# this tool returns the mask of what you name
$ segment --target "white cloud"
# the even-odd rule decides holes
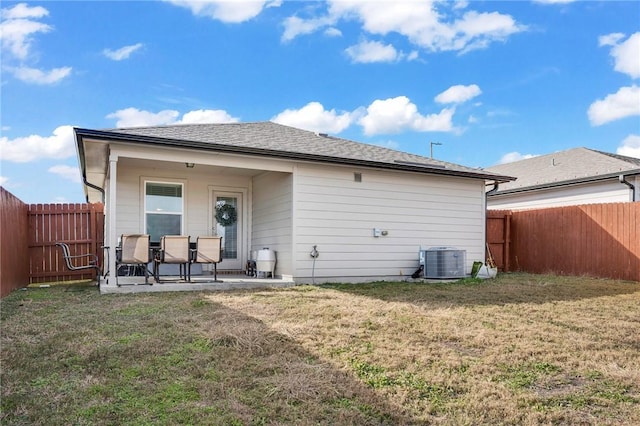
[[[439,103],[445,104],[456,103],[463,103],[480,95],[482,92],[478,85],[473,84],[468,86],[458,85],[452,86],[446,90],[435,97],[435,101]]]
[[[47,71],[35,68],[25,67],[5,67],[4,69],[10,71],[14,77],[26,83],[29,83],[41,85],[47,85],[54,84],[59,82],[71,74],[73,68],[67,67],[57,68]]]
[[[328,27],[324,32],[325,35],[329,37],[338,37],[342,36],[342,32],[338,29],[334,27]]]
[[[56,128],[51,136],[44,137],[37,135],[32,135],[25,137],[21,137],[11,140],[6,137],[0,137],[0,158],[5,161],[9,161],[23,163],[45,158],[62,159],[75,155],[75,141],[73,131],[73,127],[67,125]]]
[[[25,83],[40,84],[54,84],[70,75],[72,68],[68,67],[55,68],[47,71],[31,67],[27,64],[32,56],[32,44],[35,35],[49,32],[54,28],[37,20],[49,15],[48,10],[40,6],[36,7],[30,7],[24,3],[19,3],[13,7],[2,9],[0,13],[2,20],[0,24],[0,47],[3,65],[2,69]]]
[[[454,9],[464,9],[468,7],[469,3],[469,1],[465,0],[455,0],[453,6]]]
[[[623,39],[626,35],[622,33],[612,33],[602,36],[598,37],[598,42],[600,47],[605,46],[613,46],[617,45],[619,41]]]
[[[273,122],[316,132],[337,134],[349,127],[352,121],[353,117],[352,113],[346,112],[339,113],[334,110],[325,110],[323,105],[318,102],[311,102],[300,109],[287,109],[271,119]]]
[[[14,56],[19,59],[26,59],[30,52],[32,39],[32,35],[39,33],[45,33],[51,31],[52,27],[48,25],[34,20],[42,18],[48,15],[48,11],[42,7],[29,7],[26,3],[21,3],[11,8],[2,9],[0,15],[2,18],[0,25],[0,35],[2,43],[2,49],[8,51]]]
[[[179,112],[174,110],[165,110],[155,113],[131,107],[107,114],[106,118],[111,119],[116,119],[116,127],[139,127],[163,125],[174,123],[179,116]]]
[[[2,9],[0,15],[4,19],[8,19],[37,18],[41,18],[48,15],[49,12],[44,8],[39,6],[35,7],[31,7],[24,3],[20,3],[12,8]]]
[[[458,50],[463,53],[478,49],[483,49],[489,46],[492,42],[505,40],[511,35],[523,31],[525,28],[518,25],[511,16],[501,14],[496,12],[488,13],[480,13],[471,11],[464,14],[463,19],[455,21],[452,28],[456,31],[456,36],[452,38],[449,47],[441,50]]]
[[[182,119],[178,123],[185,124],[212,123],[231,123],[238,122],[240,118],[233,117],[223,110],[195,110],[184,114]]]
[[[43,159],[64,159],[75,155],[76,151],[74,134],[72,126],[67,125],[56,128],[51,136],[32,135],[25,137],[21,137],[10,140],[6,137],[0,137],[0,160],[23,163]],[[117,127],[149,126],[171,124],[216,123],[236,122],[240,120],[221,110],[197,110],[186,113],[178,120],[179,115],[178,111],[166,110],[154,113],[133,108],[127,108],[108,115],[107,118],[117,119]],[[72,174],[62,166],[57,166],[48,171],[64,175],[68,178]]]
[[[164,125],[177,124],[218,123],[236,122],[240,119],[231,116],[226,112],[222,110],[196,110],[185,113],[179,120],[180,113],[175,110],[165,110],[155,113],[131,107],[107,114],[106,118],[112,119],[116,119],[116,127],[143,127]]]
[[[365,135],[371,135],[385,133],[397,133],[408,129],[421,132],[434,131],[448,132],[457,130],[452,126],[452,118],[456,108],[445,108],[438,113],[427,115],[426,116],[419,113],[416,105],[411,102],[406,96],[397,96],[399,97],[382,100],[376,100],[369,105],[366,109],[366,114],[359,120],[359,124],[363,126]]]
[[[591,104],[588,111],[588,116],[592,126],[597,126],[620,119],[636,115],[640,115],[640,87],[634,85],[629,87],[623,87],[614,94],[607,95],[603,100],[598,100]]]
[[[0,186],[4,186],[9,180],[10,179],[4,176],[0,176]]]
[[[261,0],[238,0],[234,1],[226,0],[164,0],[175,5],[189,9],[195,16],[203,16],[228,23],[241,23],[252,19],[259,15],[264,8],[280,6],[281,1]]]
[[[615,63],[614,68],[617,71],[628,75],[635,79],[636,78],[640,78],[640,32],[636,32],[630,36],[627,40],[621,43],[616,43],[611,50],[611,55],[614,59]]]
[[[77,167],[73,167],[65,165],[57,165],[49,168],[48,171],[54,174],[56,174],[64,178],[73,182],[80,183],[81,179],[80,171]]]
[[[485,13],[470,11],[464,14],[461,19],[455,19],[463,9],[469,6],[470,2],[435,2],[431,0],[420,0],[393,2],[383,2],[363,0],[330,0],[327,15],[305,19],[297,17],[288,18],[285,22],[285,32],[282,40],[290,40],[299,35],[308,34],[327,26],[335,26],[342,20],[358,20],[367,33],[384,36],[393,32],[406,37],[413,44],[429,51],[442,51],[455,50],[463,53],[475,49],[487,47],[492,42],[505,40],[509,36],[527,29],[519,24],[511,16],[495,12]]]
[[[52,27],[46,24],[26,19],[10,19],[0,23],[1,44],[3,50],[18,59],[23,60],[29,56],[31,50],[32,36],[38,33],[45,33],[51,31]]]
[[[386,45],[376,41],[363,41],[344,50],[354,63],[363,63],[386,62],[394,62],[401,58],[402,54],[397,51],[392,45]]]
[[[498,164],[504,164],[527,159],[532,158],[537,156],[539,155],[529,154],[522,154],[518,152],[511,152],[506,154],[501,157]]]
[[[298,36],[301,35],[311,34],[322,28],[329,27],[324,33],[328,35],[342,35],[342,32],[338,29],[332,26],[335,22],[335,20],[329,17],[325,17],[308,19],[303,19],[296,16],[292,16],[287,18],[283,21],[284,31],[281,37],[282,42],[287,42],[292,40]]]
[[[623,140],[621,145],[617,148],[616,153],[620,155],[623,155],[631,157],[640,158],[640,135],[632,135],[634,134],[628,136]]]
[[[103,53],[106,57],[115,61],[120,61],[129,58],[131,54],[143,47],[143,43],[138,43],[136,44],[122,47],[122,48],[114,50],[110,49],[104,49]]]

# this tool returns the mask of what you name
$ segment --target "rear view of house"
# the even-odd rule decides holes
[[[109,271],[115,271],[116,247],[121,234],[149,234],[152,242],[164,235],[190,235],[193,241],[198,236],[218,235],[223,237],[223,260],[217,271],[244,271],[254,252],[267,248],[277,255],[274,275],[297,283],[352,282],[405,279],[417,269],[419,249],[431,247],[453,247],[466,253],[465,270],[470,272],[473,261],[485,259],[485,185],[512,180],[505,176],[376,146],[364,144],[268,122],[184,125],[107,130],[75,129],[79,159],[88,202],[105,202],[106,244],[109,248]],[[236,217],[226,222],[216,208],[226,204]]]

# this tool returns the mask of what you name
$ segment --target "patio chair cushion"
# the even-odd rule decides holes
[[[214,236],[212,237],[198,237],[196,244],[196,253],[194,261],[196,263],[218,263],[222,261],[222,246],[221,248],[222,237]]]
[[[149,244],[150,236],[147,234],[123,234],[121,237],[121,255],[118,263],[129,264],[145,264],[150,262],[150,242]]]
[[[161,239],[161,262],[164,263],[185,264],[190,262],[190,236],[163,236]]]

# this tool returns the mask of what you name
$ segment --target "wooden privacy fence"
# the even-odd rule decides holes
[[[496,262],[507,271],[521,271],[533,273],[554,273],[562,275],[586,275],[605,278],[640,281],[640,202],[584,205],[521,211],[489,211],[487,215],[487,241],[494,257],[502,257]]]
[[[103,262],[104,220],[103,204],[36,204],[28,205],[0,186],[0,297],[4,297],[12,291],[34,283],[88,279],[93,279],[96,272],[92,269],[71,271],[66,267],[60,248],[56,245],[57,241],[69,243],[71,255],[94,254],[98,256],[101,266]]]
[[[93,254],[97,255],[101,266],[103,262],[104,220],[103,204],[34,204],[29,206],[28,214],[29,236],[30,282],[35,283],[88,279],[95,278],[95,271],[90,269],[86,270],[71,271],[67,269],[60,248],[56,246],[56,242],[64,242],[69,245],[71,255]]]
[[[29,281],[28,224],[28,205],[0,186],[0,297],[4,297],[15,289],[26,286]]]

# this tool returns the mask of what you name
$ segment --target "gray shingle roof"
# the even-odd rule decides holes
[[[477,178],[509,180],[509,176],[504,176],[426,157],[369,144],[361,143],[269,122],[248,123],[196,124],[112,129],[97,131],[76,128],[76,133],[85,136],[99,136],[103,138],[114,138],[131,142],[164,144],[168,143],[185,148],[225,150],[241,153],[259,155],[270,155],[274,157],[295,158],[346,164],[380,165],[398,169],[417,171],[428,171],[439,174],[460,175]]]
[[[559,185],[579,181],[596,180],[605,176],[636,171],[640,174],[640,159],[579,147],[577,148],[490,167],[484,170],[489,172],[518,177],[516,181],[501,184],[497,193],[549,185]]]

